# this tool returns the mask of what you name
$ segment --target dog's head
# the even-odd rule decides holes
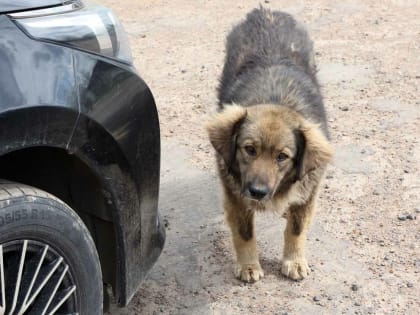
[[[242,194],[251,199],[262,201],[268,200],[288,185],[300,180],[310,172],[329,163],[332,157],[333,151],[331,146],[317,125],[306,120],[299,114],[287,108],[274,105],[265,105],[251,106],[246,108],[233,105],[228,106],[211,121],[207,126],[210,141],[217,152],[222,158],[229,171],[240,181]]]

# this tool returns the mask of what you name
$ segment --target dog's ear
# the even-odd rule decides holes
[[[296,181],[302,179],[307,173],[320,167],[325,166],[332,160],[333,154],[333,149],[327,139],[321,131],[318,125],[306,122],[299,128],[294,130],[295,137],[297,148],[297,152],[295,157]]]
[[[247,112],[245,108],[235,105],[227,105],[224,110],[216,115],[206,126],[210,141],[215,149],[222,157],[228,167],[231,167],[235,158],[236,150],[236,140],[238,131],[241,125],[247,116]]]

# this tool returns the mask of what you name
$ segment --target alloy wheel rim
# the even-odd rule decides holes
[[[60,255],[49,245],[39,241],[31,240],[15,240],[0,244],[0,315],[47,314],[77,314],[76,285],[68,264],[64,258]]]

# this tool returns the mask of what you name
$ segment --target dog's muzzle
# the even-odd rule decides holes
[[[269,194],[269,192],[270,192],[268,187],[263,185],[259,185],[249,184],[247,190],[248,195],[253,199],[260,201],[261,200]]]

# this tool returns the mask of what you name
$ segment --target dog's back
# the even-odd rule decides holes
[[[306,118],[321,124],[323,131],[327,133],[324,108],[321,95],[316,77],[316,69],[313,56],[313,45],[307,34],[306,30],[290,15],[282,12],[259,8],[252,11],[248,14],[246,20],[234,27],[227,39],[226,50],[226,59],[218,90],[219,94],[219,105],[221,109],[226,104],[235,103],[244,106],[263,104],[277,104],[290,107],[300,113]]]

